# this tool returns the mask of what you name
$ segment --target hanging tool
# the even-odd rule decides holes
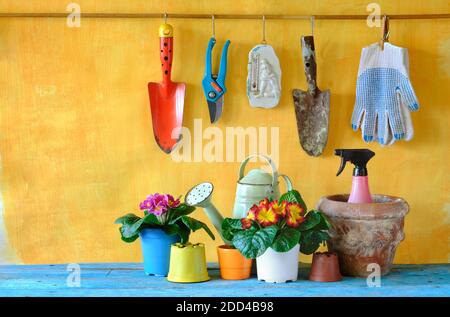
[[[247,94],[251,107],[272,108],[278,105],[281,94],[281,70],[279,60],[272,46],[267,44],[265,34],[265,17],[263,14],[262,19],[262,42],[251,49],[248,56]]]
[[[398,140],[410,141],[413,137],[414,131],[410,112],[419,110],[419,103],[409,76],[409,65],[408,50],[386,42],[382,51],[377,42],[362,49],[356,86],[356,97],[351,121],[353,130],[356,131],[361,128],[363,141],[368,142],[377,141],[382,145],[391,145]]]
[[[301,145],[307,154],[314,156],[319,156],[323,151],[326,145],[328,136],[329,114],[330,90],[322,91],[317,87],[316,77],[317,65],[316,66],[314,39],[313,33],[314,27],[314,16],[311,20],[312,36],[301,36],[302,54],[306,78],[308,85],[308,90],[304,91],[297,89],[293,89],[293,96],[299,137]]]
[[[380,41],[362,49],[358,73],[356,89],[356,98],[352,118],[352,127],[355,132],[361,127],[363,141],[370,142],[377,140],[380,145],[392,145],[398,140],[410,141],[413,137],[414,131],[410,112],[419,110],[419,103],[409,77],[409,64],[408,49],[389,44],[389,17],[385,15],[382,22],[382,37]]]
[[[210,118],[210,122],[213,123],[217,122],[223,111],[224,94],[226,91],[225,82],[227,67],[227,56],[228,48],[230,44],[230,40],[226,41],[222,51],[218,74],[212,74],[212,64],[211,60],[212,56],[212,50],[216,42],[215,36],[214,15],[212,18],[213,34],[208,43],[206,53],[205,74],[202,83],[204,93],[207,100]]]
[[[163,79],[161,83],[149,82],[148,87],[152,117],[154,137],[160,148],[166,153],[171,153],[176,144],[180,141],[182,137],[181,133],[183,114],[185,91],[186,88],[185,83],[176,83],[171,81],[171,74],[173,54],[173,29],[171,25],[166,23],[167,15],[166,13],[164,23],[159,27],[160,47],[160,56]]]
[[[385,15],[383,16],[382,25],[382,37],[380,41],[380,46],[381,50],[384,50],[384,43],[389,41],[389,17]]]

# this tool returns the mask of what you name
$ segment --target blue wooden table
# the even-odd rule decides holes
[[[0,296],[113,296],[209,296],[224,297],[247,296],[257,297],[276,296],[425,296],[450,297],[450,264],[422,265],[396,265],[388,276],[381,277],[381,287],[367,287],[366,279],[344,277],[343,281],[334,283],[326,283],[312,282],[307,280],[309,265],[301,264],[299,272],[299,281],[281,284],[272,284],[258,281],[255,277],[241,281],[228,281],[220,279],[219,271],[216,264],[210,264],[209,274],[212,280],[203,283],[187,284],[172,283],[161,277],[151,277],[144,274],[142,264],[128,263],[97,263],[95,264],[80,264],[80,286],[76,287],[76,281],[71,270],[67,270],[67,265],[12,265],[0,266]]]

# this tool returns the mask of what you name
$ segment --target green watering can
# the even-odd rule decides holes
[[[277,168],[271,158],[265,155],[258,154],[247,157],[241,164],[239,170],[239,177],[237,183],[234,207],[233,210],[233,218],[245,218],[249,209],[255,204],[266,197],[277,200],[280,196],[278,177],[283,177],[288,191],[292,189],[292,184],[288,176],[282,174],[278,174]],[[202,207],[210,220],[218,232],[222,235],[221,226],[224,218],[211,201],[212,194],[214,187],[210,182],[204,182],[195,186],[186,194],[185,198],[186,204],[198,207]],[[271,169],[271,174],[261,169],[252,169],[244,177],[245,168],[250,159],[258,157],[267,162]],[[222,238],[228,245],[226,240]]]

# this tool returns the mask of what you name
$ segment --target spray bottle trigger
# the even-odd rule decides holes
[[[344,169],[346,165],[346,161],[343,156],[342,158],[341,156],[341,163],[338,171],[336,175],[337,176],[339,176],[342,172]]]

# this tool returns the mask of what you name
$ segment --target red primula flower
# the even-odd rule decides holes
[[[294,203],[288,203],[287,208],[286,206],[287,212],[287,219],[286,224],[290,227],[298,227],[301,223],[305,221],[305,219],[302,215],[304,211],[302,207],[298,204]]]
[[[250,228],[252,224],[252,220],[247,218],[243,218],[241,219],[242,229],[248,229]]]
[[[279,215],[276,213],[268,206],[267,207],[263,205],[264,206],[260,206],[256,219],[261,226],[266,227],[270,226],[277,223],[278,221]]]
[[[267,209],[271,208],[270,207],[270,203],[268,198],[267,197],[265,198],[259,202],[258,206],[261,208],[264,207]]]
[[[276,200],[274,200],[274,201],[270,203],[270,208],[277,214],[282,217],[285,217],[286,215],[286,201],[279,202]]]
[[[256,205],[253,205],[248,212],[247,217],[245,218],[252,220],[256,220],[256,217],[258,213],[259,209],[260,208]]]

